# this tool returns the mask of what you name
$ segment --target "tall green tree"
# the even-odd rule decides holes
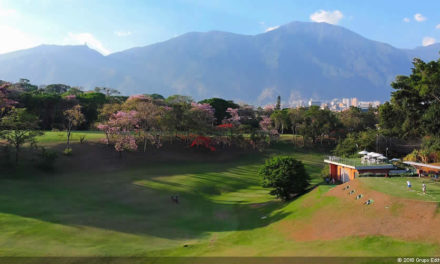
[[[333,112],[327,109],[321,109],[317,106],[312,106],[305,111],[305,115],[304,124],[302,128],[304,136],[311,138],[313,143],[317,143],[317,140],[320,139],[322,143],[324,137],[330,135],[339,125],[339,121]]]
[[[337,116],[346,132],[349,133],[363,131],[369,128],[374,129],[378,121],[377,120],[375,109],[373,108],[368,109],[368,111],[363,111],[357,107],[351,107],[344,111],[340,112]]]
[[[438,134],[439,123],[438,119],[440,99],[440,60],[428,62],[427,63],[419,59],[414,59],[412,71],[409,76],[397,76],[395,80],[391,85],[395,90],[392,94],[391,100],[389,104],[385,104],[379,109],[380,121],[380,127],[387,133],[403,138],[418,138],[424,135],[433,135]]]
[[[281,108],[281,98],[278,94],[277,98],[276,107],[275,105],[275,110],[280,110]]]
[[[215,112],[216,124],[221,124],[224,119],[226,118],[230,118],[231,116],[227,113],[227,109],[230,108],[235,109],[239,107],[239,106],[232,101],[228,101],[220,98],[209,98],[211,99],[206,99],[199,102],[200,104],[204,104],[205,103],[209,104],[214,108]]]
[[[290,126],[290,122],[289,113],[287,109],[282,109],[284,110],[276,110],[272,113],[270,117],[274,123],[275,127],[277,130],[281,131],[281,134],[284,134],[284,130]]]

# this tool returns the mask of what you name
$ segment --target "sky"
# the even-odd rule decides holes
[[[259,34],[275,29],[281,25],[294,21],[325,22],[342,26],[370,39],[387,43],[399,48],[413,48],[440,42],[440,0],[371,0],[367,1],[357,0],[238,0],[87,0],[0,0],[0,54],[44,44],[71,45],[87,45],[105,55],[130,48],[161,42],[188,32],[196,31],[203,32],[217,30],[249,35]]]

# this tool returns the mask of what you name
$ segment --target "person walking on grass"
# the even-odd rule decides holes
[[[407,182],[408,191],[409,190],[411,190],[411,186],[412,188],[411,183],[408,179]]]
[[[422,185],[422,190],[425,195],[426,193],[426,185],[424,182]]]

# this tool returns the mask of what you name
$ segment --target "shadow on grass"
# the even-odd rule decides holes
[[[89,226],[109,230],[140,235],[144,234],[171,239],[189,239],[201,237],[211,232],[246,230],[264,226],[283,218],[285,214],[273,212],[286,205],[279,202],[270,202],[260,206],[237,203],[226,204],[211,200],[210,196],[229,191],[234,191],[257,184],[246,171],[247,166],[261,162],[264,156],[258,155],[254,157],[244,157],[243,160],[225,162],[221,164],[205,162],[185,162],[165,163],[159,162],[153,167],[146,166],[110,172],[79,173],[64,171],[55,175],[41,174],[32,169],[20,168],[20,174],[0,179],[0,212],[27,217],[64,225],[77,226]],[[160,177],[177,175],[183,175],[180,182],[161,182]],[[145,187],[134,182],[148,181],[160,185],[164,188]],[[177,192],[181,198],[179,204],[173,203],[169,197]]]
[[[94,149],[77,145],[73,157],[64,157],[55,174],[43,174],[29,167],[22,167],[13,175],[0,179],[0,212],[27,217],[58,224],[74,226],[87,226],[114,231],[140,235],[148,235],[172,239],[192,239],[207,236],[212,232],[218,232],[255,229],[283,219],[287,215],[281,211],[288,204],[268,198],[267,191],[261,189],[257,171],[260,164],[274,152],[239,155],[235,153],[228,158],[223,154],[218,154],[217,158],[190,152],[178,153],[185,156],[183,159],[168,153],[156,155],[126,154],[130,159],[119,160],[112,151],[104,147]],[[169,196],[179,194],[179,204],[172,202]],[[226,197],[235,192],[246,198]],[[107,165],[119,162],[123,165]],[[308,169],[314,169],[313,165],[307,165]]]

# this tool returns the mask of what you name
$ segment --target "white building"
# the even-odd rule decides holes
[[[321,102],[319,101],[317,101],[310,99],[308,103],[309,108],[311,106],[321,106]]]

